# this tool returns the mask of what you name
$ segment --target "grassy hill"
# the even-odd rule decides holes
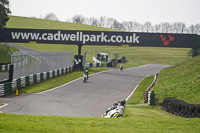
[[[66,22],[63,22],[51,20],[40,19],[34,18],[24,17],[14,16],[10,16],[10,19],[7,24],[7,28],[18,28],[27,29],[31,28],[36,29],[49,29],[66,30],[85,30],[108,31],[115,31],[117,30],[107,28],[103,28],[101,27],[88,25],[82,24],[78,24]]]
[[[159,74],[157,83],[155,87],[154,88],[156,95],[156,97],[162,100],[166,97],[177,97],[177,99],[183,100],[190,103],[196,104],[200,104],[200,56],[198,56],[190,60],[184,62],[174,67],[165,69],[160,72]]]

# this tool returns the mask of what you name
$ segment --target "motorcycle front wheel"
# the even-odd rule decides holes
[[[120,117],[120,113],[116,112],[118,113],[114,113],[112,117],[113,118],[119,118]]]

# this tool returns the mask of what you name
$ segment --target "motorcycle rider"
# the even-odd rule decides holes
[[[87,69],[86,69],[84,73],[87,77],[87,80],[89,78],[88,74],[89,76],[89,73]]]
[[[106,110],[105,114],[106,116],[108,112],[117,108],[117,106],[124,106],[125,109],[126,100],[122,99],[121,101],[117,101],[117,102],[112,105],[114,106],[112,106]]]
[[[123,69],[123,65],[121,63],[120,68],[121,72]]]

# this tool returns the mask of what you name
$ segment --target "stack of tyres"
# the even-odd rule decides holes
[[[163,101],[162,105],[162,109],[166,111],[175,115],[187,118],[193,118],[197,117],[200,118],[200,104],[191,104],[186,102],[182,100],[179,100],[175,98],[165,98]]]
[[[200,118],[200,104],[196,104],[196,108],[195,113],[196,113],[198,118]]]

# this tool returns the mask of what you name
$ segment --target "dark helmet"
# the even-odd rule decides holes
[[[122,99],[121,102],[122,105],[125,105],[126,104],[126,100]]]

